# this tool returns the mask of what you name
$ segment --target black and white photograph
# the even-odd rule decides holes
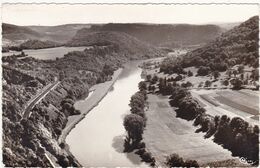
[[[259,167],[259,14],[259,4],[254,3],[240,4],[184,4],[151,4],[116,4],[97,3],[79,4],[71,2],[71,4],[21,3],[3,3],[1,7],[2,37],[2,67],[2,99],[2,134],[1,167],[107,167],[112,168],[125,167],[129,168],[188,167]]]

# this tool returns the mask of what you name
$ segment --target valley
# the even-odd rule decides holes
[[[202,25],[182,24],[111,23],[101,24],[67,24],[56,26],[21,26],[3,23],[2,69],[3,73],[2,85],[3,91],[2,97],[3,147],[3,163],[8,167],[118,167],[224,167],[257,166],[259,162],[259,55],[258,47],[259,21],[258,16],[254,16],[242,23],[233,23],[222,25],[206,24]]]

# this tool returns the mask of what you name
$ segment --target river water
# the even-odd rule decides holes
[[[146,167],[148,166],[141,161],[139,156],[133,153],[123,153],[123,147],[125,132],[123,121],[124,116],[129,113],[130,107],[128,106],[131,96],[138,91],[138,84],[141,80],[141,69],[137,67],[137,64],[133,62],[125,68],[111,90],[99,103],[96,107],[89,112],[86,116],[71,132],[66,139],[72,153],[82,165],[86,167],[93,166],[100,166],[113,167],[117,166],[124,167],[122,166],[133,167]],[[84,107],[81,102],[75,105],[75,107],[80,110],[84,111]]]

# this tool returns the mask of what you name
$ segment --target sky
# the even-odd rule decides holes
[[[217,23],[240,22],[244,21],[255,15],[259,15],[259,6],[254,4],[242,5],[237,4],[221,5],[212,4],[210,5],[160,5],[153,5],[149,4],[143,5],[133,5],[119,4],[115,5],[107,4],[99,5],[101,4],[90,4],[86,5],[78,4],[74,5],[64,4],[54,5],[56,4],[2,4],[2,22],[20,25],[42,25],[49,26],[74,23],[149,23],[172,24],[178,23],[197,24]]]

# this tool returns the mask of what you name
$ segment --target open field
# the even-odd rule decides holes
[[[205,104],[204,108],[208,111],[205,112],[213,116],[218,115],[226,115],[230,117],[240,117],[252,124],[258,124],[259,114],[259,102],[258,104],[259,98],[255,91],[245,90],[237,91],[231,90],[225,89],[227,90],[198,90],[192,89],[191,92],[192,96],[196,99],[201,103]]]
[[[157,160],[159,165],[162,166],[164,165],[165,157],[172,153],[176,153],[185,159],[195,159],[201,164],[229,159],[237,159],[231,156],[231,152],[214,143],[211,139],[204,139],[204,133],[195,133],[196,127],[193,126],[191,121],[187,121],[183,119],[177,118],[173,108],[169,105],[169,101],[168,97],[148,94],[148,98],[149,108],[146,113],[148,119],[146,129],[144,132],[144,139],[147,148]]]
[[[215,97],[220,101],[220,102],[227,105],[240,110],[243,111],[247,112],[247,113],[255,115],[259,114],[259,106],[258,101],[259,103],[259,97],[255,95],[251,94],[244,94],[243,92],[231,91],[220,91],[216,93],[220,96]]]

